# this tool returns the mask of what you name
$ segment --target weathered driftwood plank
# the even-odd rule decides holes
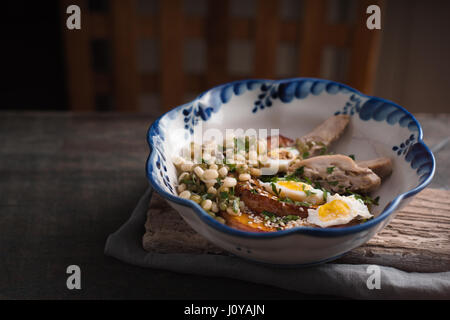
[[[353,250],[343,257],[335,261],[335,263],[366,264],[375,264],[393,267],[407,271],[416,272],[438,272],[450,270],[450,191],[434,189],[426,189],[417,195],[410,204],[399,212],[389,225],[366,244]],[[175,210],[171,209],[158,195],[154,194],[148,214],[146,225],[146,232],[143,238],[144,248],[148,251],[164,253],[204,253],[227,254],[220,249],[212,245],[188,226],[182,219]]]

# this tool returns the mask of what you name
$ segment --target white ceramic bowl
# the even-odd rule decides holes
[[[152,186],[175,209],[193,229],[216,245],[238,256],[260,262],[281,265],[307,265],[330,261],[363,244],[388,224],[398,210],[408,202],[410,198],[429,184],[433,176],[435,168],[434,156],[422,140],[423,133],[420,125],[410,113],[400,106],[380,98],[367,96],[345,85],[327,80],[304,78],[277,80],[243,80],[225,84],[207,91],[191,102],[169,111],[153,123],[148,132],[148,141],[151,151],[147,164],[147,175]],[[280,129],[281,134],[293,138],[302,136],[331,116],[338,113],[352,115],[348,129],[331,150],[346,155],[354,154],[357,160],[365,160],[383,156],[393,160],[393,174],[384,181],[374,196],[380,196],[380,205],[373,210],[375,218],[363,224],[343,228],[327,229],[304,227],[269,233],[256,233],[240,231],[224,225],[212,218],[195,203],[178,197],[176,191],[177,179],[176,170],[171,160],[195,134],[201,134],[208,128],[226,129],[247,128]]]

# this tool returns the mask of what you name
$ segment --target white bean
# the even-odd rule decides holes
[[[244,156],[240,154],[237,154],[235,158],[236,160],[236,162],[243,163],[245,163],[246,160]]]
[[[183,180],[185,178],[189,176],[189,173],[188,172],[184,172],[182,173],[181,173],[178,179],[179,182]]]
[[[202,201],[201,205],[204,210],[209,211],[212,207],[212,201],[209,199],[207,199]]]
[[[219,212],[219,208],[216,202],[212,202],[212,204],[211,211],[215,213]]]
[[[186,199],[190,199],[191,194],[190,191],[186,190],[182,192],[178,195],[182,198]]]
[[[226,211],[227,211],[227,213],[231,215],[236,216],[240,215],[240,210],[237,211],[239,212],[234,212],[232,208],[230,207],[228,207]]]
[[[239,180],[242,181],[247,181],[251,179],[251,178],[250,174],[246,173],[243,173],[239,175]]]
[[[216,188],[212,186],[210,186],[207,191],[207,193],[216,194],[217,192]]]
[[[261,170],[257,168],[250,168],[250,173],[252,176],[259,177],[261,174]]]
[[[179,193],[180,193],[186,190],[187,188],[186,184],[184,183],[181,184],[177,186],[179,187],[177,188]]]
[[[223,166],[225,167],[223,167],[218,170],[218,174],[219,173],[221,177],[226,177],[228,173],[228,171],[227,167]]]
[[[209,180],[203,181],[208,189],[211,187],[213,187],[217,182],[217,180],[213,179],[214,180]]]
[[[180,167],[182,171],[191,172],[193,168],[193,163],[190,161],[183,163]]]
[[[194,168],[194,173],[200,178],[202,178],[204,174],[204,170],[199,166],[198,166]]]
[[[212,169],[208,169],[204,171],[203,177],[205,180],[209,180],[216,179],[219,175],[217,170]]]
[[[236,186],[237,182],[237,180],[235,178],[231,177],[226,177],[223,181],[223,187],[226,187],[230,188]]]

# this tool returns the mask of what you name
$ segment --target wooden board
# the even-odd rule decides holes
[[[355,249],[332,263],[369,264],[374,264],[394,267],[405,271],[416,272],[441,272],[450,270],[450,191],[435,189],[425,189],[414,198],[408,206],[398,212],[396,216],[389,225],[363,246]],[[143,241],[144,248],[148,251],[163,253],[228,254],[211,244],[188,226],[175,210],[170,207],[160,196],[155,193],[152,198]]]

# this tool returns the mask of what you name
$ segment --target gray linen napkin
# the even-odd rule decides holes
[[[410,273],[389,267],[380,266],[380,289],[369,289],[366,282],[373,283],[369,278],[373,273],[368,271],[369,265],[327,264],[305,268],[280,268],[257,264],[232,256],[197,254],[169,254],[153,253],[145,251],[142,246],[142,236],[145,231],[144,227],[148,208],[153,191],[150,187],[141,198],[128,221],[108,237],[105,247],[105,254],[131,264],[143,267],[162,269],[182,273],[210,276],[226,277],[298,291],[305,294],[330,295],[360,299],[450,299],[450,272],[432,273]]]

